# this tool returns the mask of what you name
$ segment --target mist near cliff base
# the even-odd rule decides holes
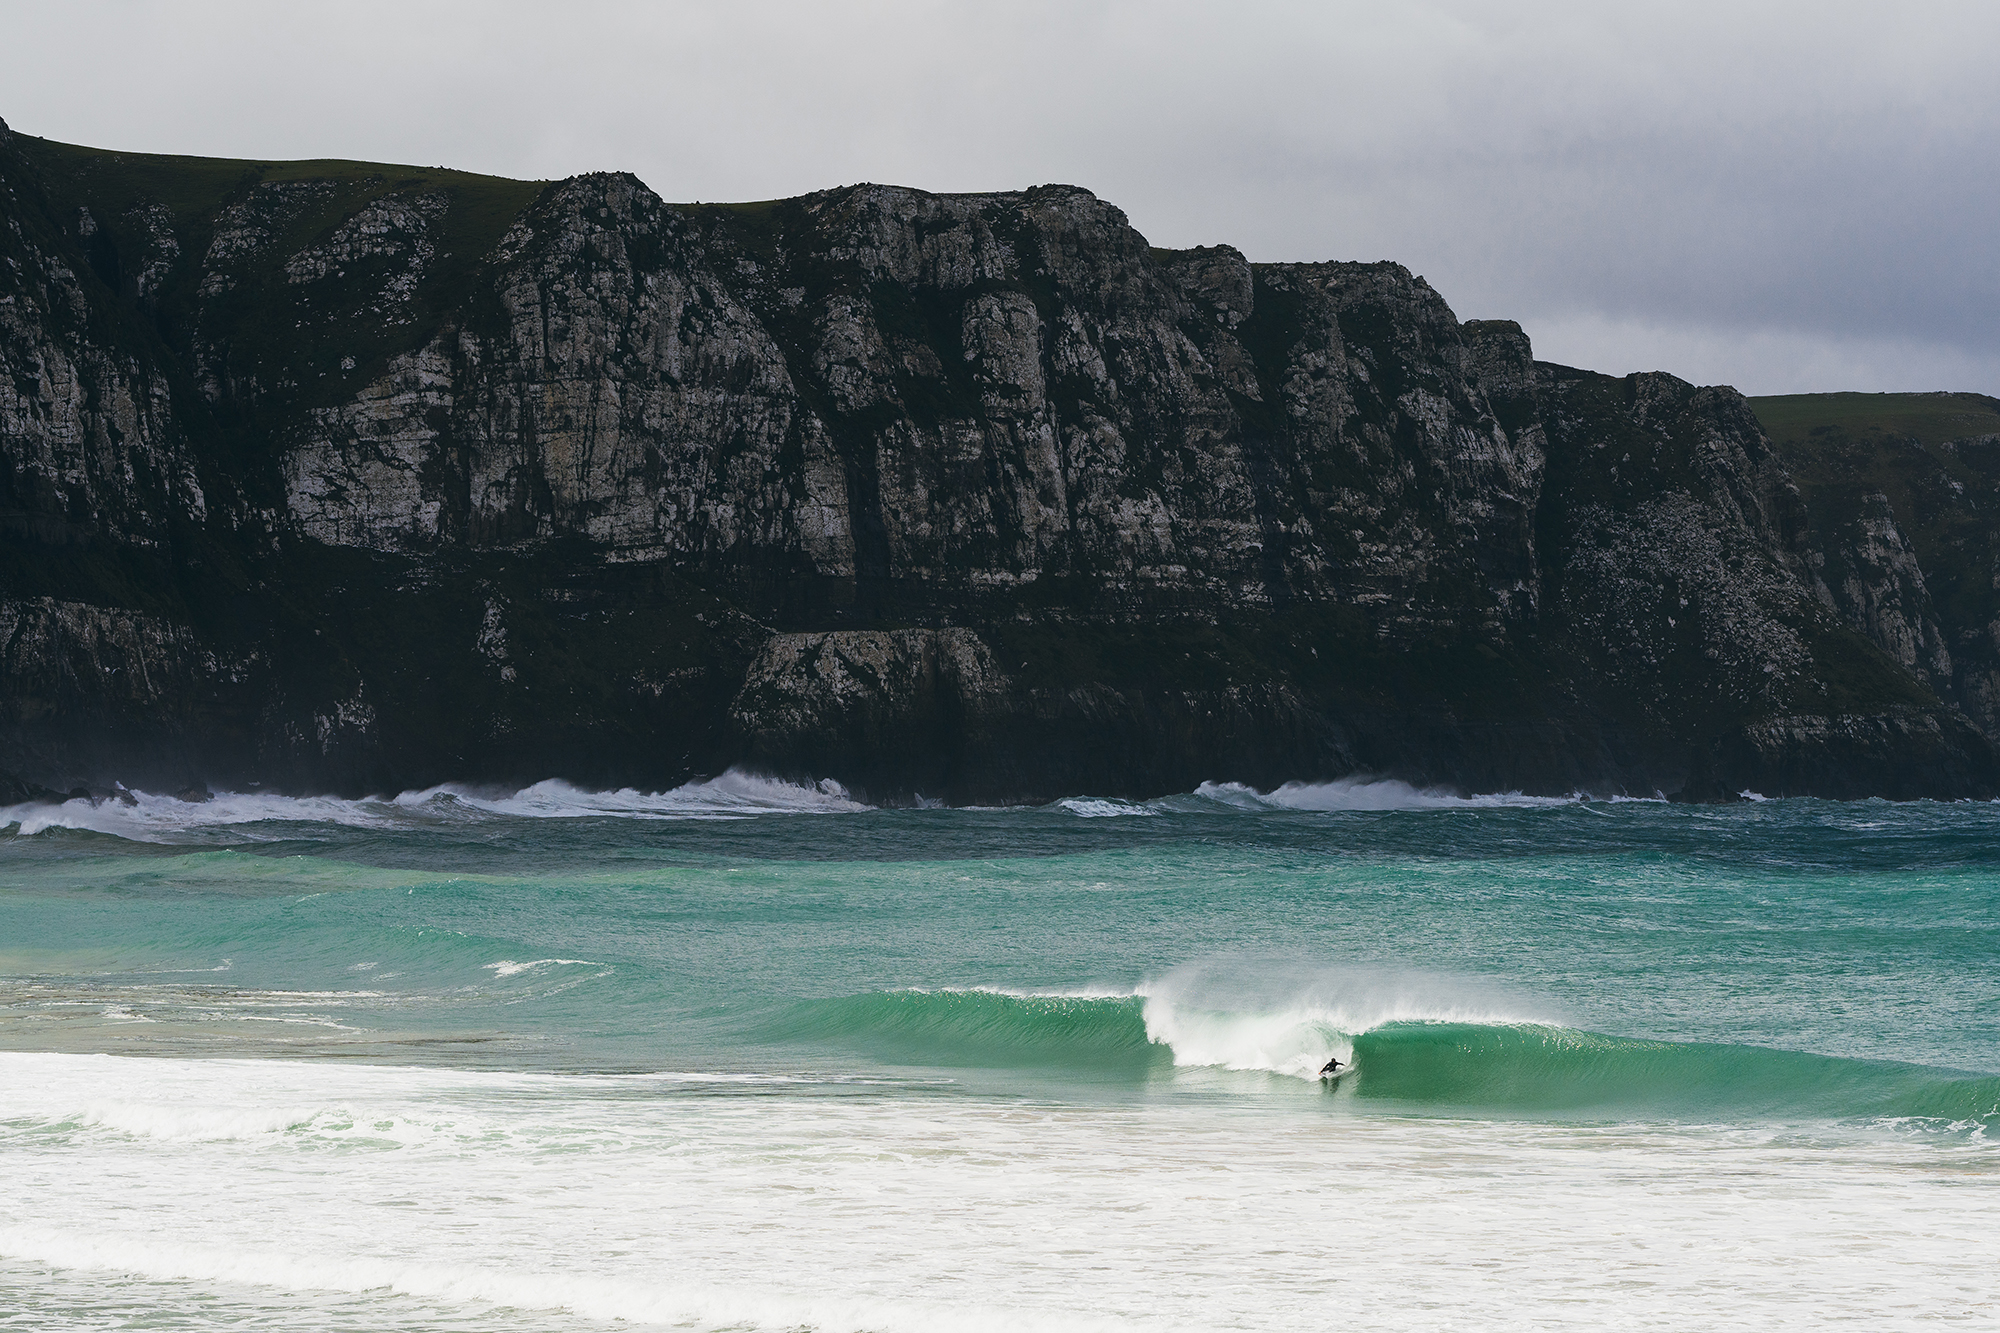
[[[9,7],[1,113],[18,131],[91,145],[191,155],[403,161],[533,178],[630,169],[669,200],[757,200],[866,180],[961,192],[1073,181],[1120,205],[1155,245],[1235,244],[1256,260],[1398,259],[1429,278],[1463,317],[1520,319],[1542,356],[1613,373],[1652,367],[1753,392],[1952,389],[2000,392],[2000,260],[1989,241],[2000,181],[1986,168],[2000,115],[1989,55],[2000,43],[2000,9],[1952,0],[1900,4],[1361,4],[1053,3],[977,6],[897,0],[850,4],[523,4],[282,7],[219,1]]]

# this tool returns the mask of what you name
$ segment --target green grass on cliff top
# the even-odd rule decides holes
[[[1774,442],[1781,445],[1810,443],[1815,438],[1840,434],[1852,439],[1914,439],[1927,447],[1954,440],[2000,433],[2000,400],[1976,393],[1873,393],[1843,392],[1755,397],[1748,399],[1761,424]]]
[[[322,180],[371,187],[376,191],[446,188],[468,203],[487,202],[514,215],[538,194],[547,182],[517,180],[443,168],[334,159],[293,161],[228,159],[112,151],[19,135],[15,138],[62,195],[92,195],[98,203],[118,208],[140,201],[161,203],[180,221],[210,216],[243,187],[259,182]]]
[[[196,324],[234,350],[231,374],[296,389],[292,408],[342,401],[380,372],[391,357],[425,342],[473,294],[481,268],[508,227],[548,188],[547,182],[515,180],[441,168],[338,160],[241,160],[109,151],[16,134],[14,142],[41,183],[56,224],[77,240],[77,209],[88,208],[97,224],[95,239],[82,247],[90,265],[113,290],[130,290],[125,277],[148,263],[147,232],[130,217],[134,206],[165,208],[181,257],[155,292],[147,320],[183,346]],[[434,194],[450,200],[420,282],[391,320],[370,303],[379,293],[380,272],[348,284],[346,272],[308,289],[289,281],[284,267],[292,255],[324,241],[341,224],[383,196]],[[215,228],[229,206],[248,198],[262,184],[315,181],[330,186],[297,212],[286,213],[269,243],[229,262],[233,283],[215,295],[198,287]],[[270,421],[252,421],[246,428],[258,433],[273,427]],[[280,411],[278,398],[264,405]]]

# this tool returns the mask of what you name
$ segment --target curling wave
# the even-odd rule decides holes
[[[1307,1008],[1241,1013],[1189,1010],[1166,994],[1037,994],[984,989],[892,990],[796,1003],[768,1022],[759,1036],[773,1041],[825,1043],[862,1050],[896,1063],[973,1067],[1047,1067],[1152,1076],[1178,1067],[1209,1067],[1310,1079],[1330,1056],[1352,1066],[1339,1085],[1344,1096],[1437,1109],[1531,1113],[1640,1112],[1687,1118],[1758,1116],[1880,1120],[1921,1119],[1981,1129],[2000,1128],[2000,1077],[1889,1061],[1846,1058],[1744,1045],[1643,1040],[1535,1022],[1395,1018],[1354,1031],[1335,1010]]]

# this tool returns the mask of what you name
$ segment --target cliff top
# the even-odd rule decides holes
[[[502,225],[536,197],[548,182],[517,180],[443,168],[334,159],[288,160],[252,160],[125,152],[94,148],[16,134],[13,143],[31,158],[56,205],[90,205],[120,211],[140,201],[165,205],[178,223],[215,213],[236,195],[264,182],[324,181],[351,187],[365,197],[401,190],[448,189],[465,206],[483,205],[504,215]],[[348,212],[357,200],[347,197]]]
[[[1839,392],[1752,397],[1750,403],[1764,429],[1778,445],[1802,444],[1840,434],[1855,439],[1914,439],[1927,447],[1955,440],[2000,433],[2000,400],[1976,393],[1879,393]]]

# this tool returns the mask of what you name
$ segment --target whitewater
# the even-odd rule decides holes
[[[0,1327],[224,1329],[1292,1329],[1330,1321],[1362,1329],[1989,1327],[2000,1300],[2000,806],[1758,801],[1723,807],[1444,793],[1367,779],[1256,790],[1222,782],[1148,802],[1088,795],[1022,809],[874,808],[844,789],[733,773],[666,792],[448,786],[357,800],[233,791],[199,803],[141,792],[0,813]]]

